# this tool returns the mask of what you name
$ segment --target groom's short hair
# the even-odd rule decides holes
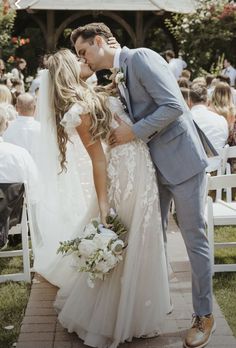
[[[92,39],[97,35],[103,36],[106,41],[107,41],[107,39],[113,36],[111,31],[105,24],[101,22],[102,23],[90,23],[84,26],[81,26],[76,29],[71,33],[71,37],[70,38],[73,45],[75,45],[75,44],[77,40],[80,36],[86,41],[90,41]]]

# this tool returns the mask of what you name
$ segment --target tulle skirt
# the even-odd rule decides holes
[[[138,140],[115,148],[110,151],[108,157],[109,196],[111,206],[115,209],[122,221],[128,229],[127,240],[128,245],[125,251],[123,260],[107,277],[104,281],[96,280],[94,288],[89,288],[87,284],[87,275],[83,273],[74,273],[60,288],[55,303],[55,307],[59,313],[58,319],[69,332],[76,332],[87,346],[102,348],[116,348],[121,342],[131,341],[133,337],[140,337],[157,331],[161,333],[164,329],[166,315],[170,310],[170,300],[166,259],[165,255],[157,186],[155,172],[148,149],[144,143]],[[96,210],[95,206],[90,213],[91,218]]]

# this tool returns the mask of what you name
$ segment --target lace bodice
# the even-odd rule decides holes
[[[124,121],[129,124],[131,125],[132,123],[127,113],[125,112],[124,107],[118,97],[114,97],[110,96],[108,99],[109,104],[109,108],[114,116],[114,114],[116,114]],[[113,119],[112,124],[112,128],[116,128],[118,125],[114,118]]]
[[[81,103],[76,103],[66,112],[60,123],[65,129],[70,130],[71,128],[75,128],[79,126],[80,125],[82,121],[81,120],[80,115],[85,113],[85,112],[84,108],[79,104]],[[133,124],[132,123],[128,115],[124,110],[124,108],[119,98],[110,96],[109,98],[108,96],[108,105],[113,115],[117,114],[120,118],[129,124]],[[118,124],[113,117],[112,124],[112,128],[117,128]]]

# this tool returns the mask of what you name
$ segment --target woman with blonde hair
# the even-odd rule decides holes
[[[210,104],[210,107],[217,113],[225,117],[228,123],[229,130],[229,134],[227,143],[231,146],[236,146],[236,110],[235,106],[233,102],[233,97],[231,88],[228,83],[223,82],[219,82],[216,86],[213,92]],[[232,173],[236,173],[236,160],[232,158],[230,162],[231,168]]]
[[[1,85],[0,83],[0,106],[1,104],[8,109],[8,114],[9,116],[8,121],[12,121],[15,120],[16,116],[17,116],[17,112],[12,104],[12,95],[9,89],[6,85]]]
[[[211,100],[210,103],[210,108],[215,112],[225,117],[227,121],[229,126],[229,130],[231,131],[235,122],[235,120],[236,110],[234,105],[233,100],[232,92],[230,87],[227,83],[223,82],[218,82],[212,94]]]
[[[45,72],[40,89],[45,92],[43,80],[48,78],[48,88],[51,92],[52,98],[48,98],[51,115],[50,119],[56,130],[55,139],[58,146],[59,160],[61,171],[65,172],[69,163],[67,150],[72,132],[80,137],[91,159],[97,200],[93,200],[97,209],[88,208],[86,224],[99,213],[102,223],[106,226],[106,218],[111,207],[115,210],[127,229],[127,247],[123,255],[123,260],[104,281],[98,280],[93,288],[88,288],[86,274],[74,272],[73,280],[69,280],[65,273],[60,275],[65,280],[58,293],[55,304],[56,308],[60,311],[59,320],[63,326],[67,328],[69,332],[76,332],[86,345],[102,348],[115,348],[122,342],[126,340],[131,341],[133,337],[153,337],[158,335],[163,328],[166,314],[171,310],[166,259],[165,254],[160,211],[157,195],[157,186],[154,167],[146,144],[140,140],[134,140],[126,144],[110,148],[107,140],[110,132],[122,120],[130,124],[131,122],[118,98],[108,96],[106,92],[96,92],[79,77],[86,70],[91,73],[89,66],[84,63],[79,63],[76,57],[67,49],[63,49],[48,58],[49,76]],[[85,226],[81,223],[77,228],[74,237],[79,236]],[[107,153],[104,152],[102,141],[106,144]],[[64,257],[60,263],[66,262]],[[49,101],[54,101],[52,106]],[[73,187],[73,181],[69,184]]]
[[[6,103],[11,104],[12,102],[12,96],[10,91],[8,87],[5,85],[0,84],[0,103]]]

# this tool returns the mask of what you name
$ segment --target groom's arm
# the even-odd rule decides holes
[[[177,119],[184,111],[178,99],[180,91],[176,81],[174,77],[171,73],[167,63],[166,63],[153,52],[149,50],[141,49],[136,51],[132,59],[132,64],[134,73],[139,81],[156,104],[156,108],[153,113],[146,115],[146,117],[135,123],[132,128],[133,133],[147,143],[151,140],[153,136],[160,132]]]

